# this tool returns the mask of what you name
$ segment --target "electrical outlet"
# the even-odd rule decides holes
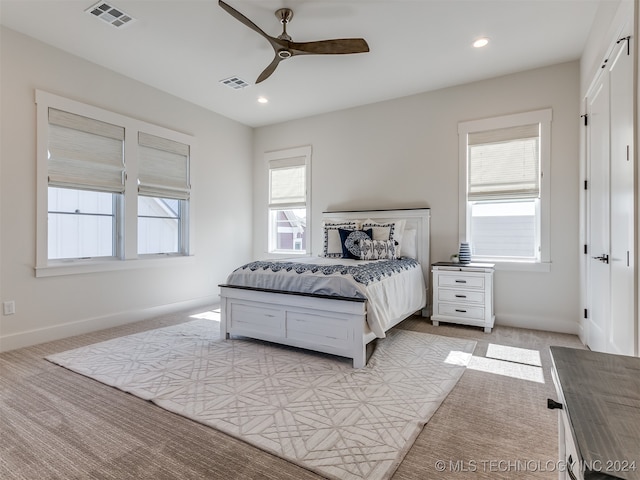
[[[3,302],[3,314],[6,315],[10,315],[15,314],[15,301],[11,300],[12,301],[7,301]]]

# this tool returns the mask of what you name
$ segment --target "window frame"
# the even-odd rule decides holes
[[[537,207],[537,215],[539,215],[538,229],[540,252],[537,260],[527,260],[504,257],[484,257],[472,256],[472,260],[495,263],[498,269],[513,270],[550,271],[550,181],[552,108],[547,108],[533,111],[462,122],[458,123],[459,177],[459,242],[470,242],[471,202],[468,198],[468,169],[469,161],[468,134],[477,132],[528,125],[538,123],[540,127],[540,196]]]
[[[41,277],[132,269],[153,266],[161,266],[178,262],[192,262],[195,254],[195,246],[193,241],[194,221],[188,213],[184,253],[168,254],[137,255],[138,191],[138,132],[142,132],[189,145],[189,161],[192,169],[197,149],[195,137],[107,110],[36,89],[35,93],[36,113],[36,252],[35,273],[36,277]],[[114,257],[55,259],[48,259],[48,165],[49,127],[48,115],[49,107],[120,126],[125,129],[124,156],[126,169],[125,190],[117,204],[117,215],[120,219],[117,223],[114,250],[119,254]],[[187,213],[193,210],[193,180],[191,186],[191,195],[188,201]]]
[[[285,149],[276,151],[265,152],[264,159],[267,171],[267,218],[266,247],[265,251],[270,255],[279,256],[283,255],[306,256],[311,255],[311,161],[312,147],[310,145],[306,146]],[[270,205],[271,185],[271,164],[296,158],[304,158],[300,165],[304,163],[305,169],[305,201],[303,206],[299,203],[291,204],[284,203],[274,206]],[[306,211],[306,235],[302,250],[289,249],[285,250],[272,249],[272,225],[271,221],[272,211],[276,210],[291,209],[302,209],[303,207]]]

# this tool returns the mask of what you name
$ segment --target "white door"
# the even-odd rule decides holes
[[[588,184],[587,196],[588,200],[588,236],[589,240],[587,273],[588,277],[587,294],[588,311],[586,325],[586,343],[593,351],[607,352],[608,323],[610,312],[610,273],[608,260],[610,253],[609,183],[609,77],[604,73],[600,82],[592,90],[587,99],[587,113],[588,117],[587,138]]]
[[[635,355],[634,306],[635,306],[634,255],[634,168],[632,147],[633,143],[633,64],[630,45],[625,41],[620,43],[609,64],[610,98],[610,167],[611,171],[610,186],[610,212],[611,254],[610,258],[611,278],[611,306],[610,323],[607,341],[607,351],[611,353],[630,355]]]

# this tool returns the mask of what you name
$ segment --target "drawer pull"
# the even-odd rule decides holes
[[[263,314],[267,317],[271,317],[269,318],[275,317],[275,315],[271,314]]]
[[[456,279],[455,282],[458,283],[467,283],[467,281],[465,280]]]
[[[573,472],[573,464],[574,462],[571,456],[570,454],[567,460],[566,471],[569,476],[571,480],[577,480],[577,478]]]
[[[461,309],[455,309],[456,312],[465,313],[467,312],[467,310]]]
[[[458,298],[467,298],[467,296],[466,295],[456,294],[455,297]]]
[[[550,409],[563,409],[563,404],[555,401],[552,399],[547,399],[547,408]]]

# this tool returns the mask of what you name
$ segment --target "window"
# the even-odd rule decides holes
[[[100,121],[53,108],[48,108],[48,148],[47,152],[48,172],[48,255],[49,259],[100,257],[116,257],[119,253],[116,234],[119,220],[118,207],[124,188],[124,128]]]
[[[37,242],[36,275],[43,276],[121,268],[132,263],[119,261],[156,256],[192,256],[189,215],[190,193],[190,168],[192,137],[144,122],[40,91],[36,91],[38,132],[37,145]]]
[[[138,254],[186,253],[187,219],[187,209],[190,192],[189,177],[189,145],[148,134],[139,131],[138,138],[139,151],[138,192]]]
[[[275,152],[269,152],[264,156],[268,163],[269,192],[268,211],[268,252],[273,253],[288,253],[305,254],[310,252],[308,223],[309,219],[309,188],[311,147],[302,147]]]
[[[48,259],[59,259],[101,257],[117,257],[116,234],[118,224],[117,207],[119,196],[110,193],[48,187]]]
[[[460,224],[461,240],[470,243],[473,261],[537,263],[549,263],[549,192],[550,136],[551,109],[537,111],[468,122],[459,123],[461,184],[460,182],[461,201]]]
[[[140,196],[138,200],[138,251],[140,255],[176,253],[180,253],[183,242],[181,242],[185,216],[182,211],[185,201],[167,198]]]

